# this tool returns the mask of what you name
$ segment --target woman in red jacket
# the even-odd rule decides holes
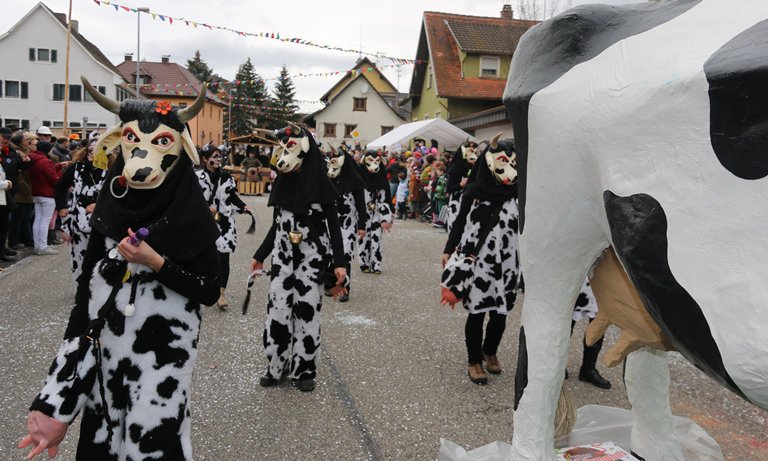
[[[56,250],[48,247],[48,228],[55,209],[54,188],[61,175],[61,164],[56,165],[48,158],[48,153],[52,147],[50,143],[40,141],[30,154],[32,164],[30,171],[31,186],[35,210],[35,216],[33,224],[34,254],[39,255],[50,255],[57,254]]]

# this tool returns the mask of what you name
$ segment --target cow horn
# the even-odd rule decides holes
[[[202,109],[207,97],[207,83],[203,83],[197,98],[192,105],[182,109],[178,110],[177,116],[181,123],[185,123],[194,118]]]
[[[111,99],[106,96],[93,87],[90,83],[85,76],[81,76],[81,80],[85,89],[98,104],[105,109],[115,114],[119,114],[120,110],[120,102]]]
[[[329,148],[331,153],[335,156],[337,152],[335,148],[334,148],[330,142],[329,141],[328,146]]]
[[[276,137],[274,133],[274,131],[266,129],[260,128],[254,128],[253,131],[255,133],[262,133],[268,137],[274,140]],[[262,136],[258,136],[262,138],[264,137]]]
[[[491,139],[490,143],[490,147],[493,149],[499,148],[498,147],[498,141],[501,137],[503,134],[503,132],[499,132]]]
[[[302,129],[296,124],[290,121],[287,121],[286,119],[286,121],[292,129],[296,130],[297,134],[300,133],[302,133]]]

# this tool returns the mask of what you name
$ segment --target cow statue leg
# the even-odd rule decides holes
[[[570,335],[570,329],[573,307],[589,268],[607,244],[600,236],[597,230],[584,223],[561,223],[554,228],[538,221],[540,216],[528,221],[525,231],[520,238],[520,249],[526,291],[522,319],[521,336],[516,385],[516,396],[520,398],[514,414],[513,461],[549,461],[555,458],[554,447],[554,422],[556,406],[563,382]],[[575,239],[574,236],[594,235],[595,239]],[[575,228],[586,233],[574,232]]]
[[[631,436],[632,450],[647,461],[684,461],[682,449],[673,431],[673,422],[669,399],[669,391],[670,377],[667,356],[667,352],[644,347],[627,356],[624,379],[633,414],[633,426]]]

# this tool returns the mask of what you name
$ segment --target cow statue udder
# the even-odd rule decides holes
[[[514,417],[513,460],[554,460],[553,439],[554,405],[563,380],[572,307],[588,270],[607,248],[612,248],[645,307],[676,350],[725,387],[762,408],[768,408],[768,313],[768,246],[763,236],[768,228],[768,90],[768,1],[685,0],[619,7],[592,5],[575,8],[536,26],[522,37],[515,53],[503,100],[513,122],[518,153],[521,261],[527,282],[521,333],[521,352],[527,355],[527,366],[517,372],[525,386]],[[631,449],[649,461],[682,459],[681,450],[670,434],[666,353],[643,348],[627,356],[627,390],[635,415]]]

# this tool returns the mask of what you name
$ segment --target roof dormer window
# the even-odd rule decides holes
[[[496,56],[480,56],[480,77],[497,78],[499,77],[500,67],[500,58]]]

